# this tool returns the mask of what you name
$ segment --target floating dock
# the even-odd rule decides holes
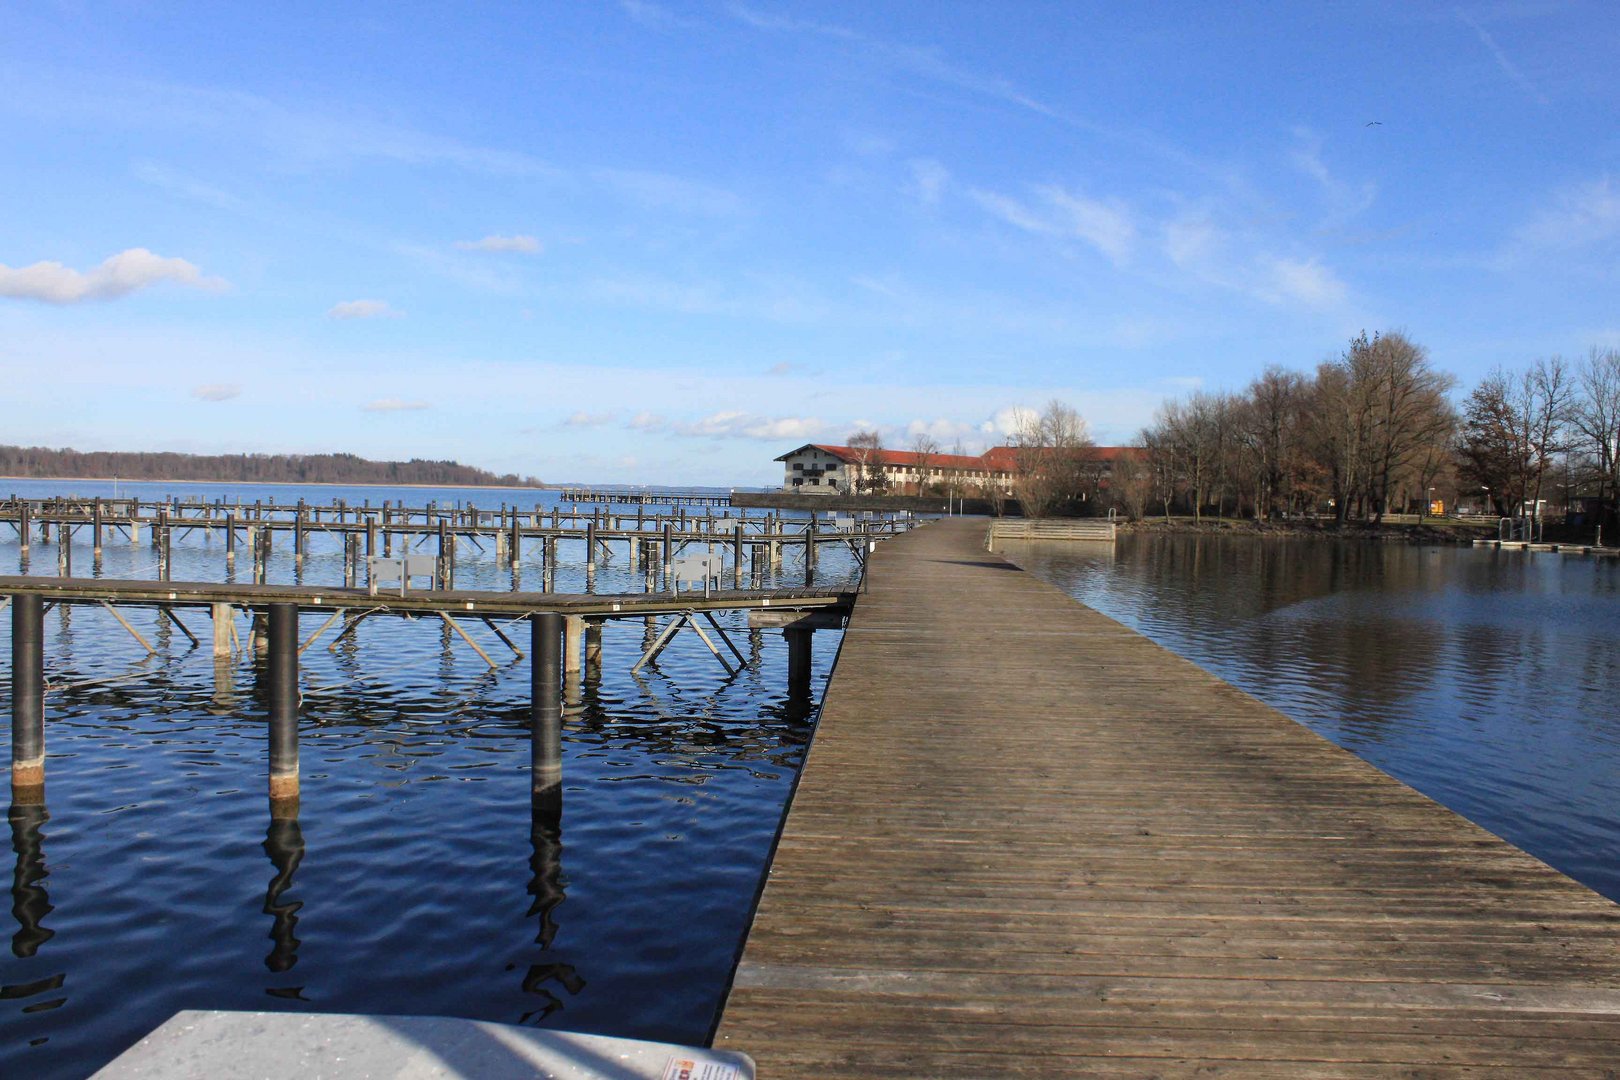
[[[872,557],[713,1044],[748,1052],[768,1078],[1080,1076],[1254,1078],[1616,1076],[1620,1061],[1620,908],[1240,691],[984,550],[985,523],[950,520],[885,543]]]

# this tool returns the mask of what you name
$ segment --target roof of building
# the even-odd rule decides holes
[[[871,452],[834,444],[806,444],[774,459],[781,462],[808,449],[820,450],[847,464],[865,462],[894,467],[919,467],[1010,473],[1016,471],[1018,448],[1010,446],[994,446],[979,455],[932,454],[924,455],[909,451],[879,449],[874,459]],[[1137,457],[1146,453],[1139,447],[1091,446],[1087,448],[1086,456],[1092,460],[1111,462],[1123,457]]]

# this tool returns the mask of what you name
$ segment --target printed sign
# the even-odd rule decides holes
[[[692,1059],[678,1058],[670,1058],[667,1062],[662,1074],[660,1080],[742,1080],[742,1074],[737,1066],[719,1062],[708,1061],[700,1062]]]

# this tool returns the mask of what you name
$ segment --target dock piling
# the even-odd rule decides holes
[[[296,604],[276,602],[268,605],[269,641],[268,675],[269,705],[269,793],[273,816],[296,816],[300,789],[297,723],[299,707],[298,676],[298,608]]]
[[[43,597],[39,594],[18,593],[12,599],[12,756],[11,775],[13,804],[23,806],[43,805],[44,771],[44,744]]]
[[[562,773],[561,758],[561,736],[562,706],[561,696],[563,617],[555,612],[540,612],[531,617],[531,799],[537,804],[560,798]]]

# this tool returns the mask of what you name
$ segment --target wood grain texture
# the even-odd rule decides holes
[[[1234,688],[983,550],[983,522],[943,522],[881,544],[852,617],[714,1043],[753,1055],[763,1078],[1064,1076],[1415,1077],[1620,1076],[1620,908]]]

